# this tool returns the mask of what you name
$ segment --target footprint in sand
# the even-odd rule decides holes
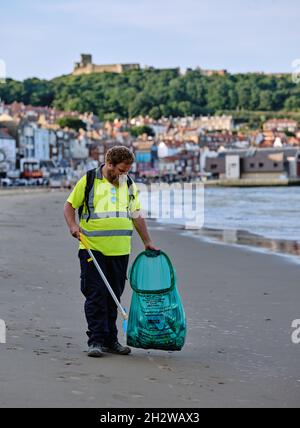
[[[111,382],[111,378],[108,377],[103,375],[101,375],[93,377],[93,380],[97,382],[99,382],[103,384],[107,384]]]
[[[127,395],[119,394],[112,394],[112,397],[120,401],[124,402],[128,402],[129,400],[128,396]]]
[[[130,397],[134,399],[140,399],[144,398],[144,395],[143,395],[139,393],[132,393],[134,394],[130,394]]]
[[[47,355],[50,353],[48,352],[43,349],[36,349],[38,350],[33,350],[33,352],[37,355]]]
[[[2,273],[2,271],[0,277],[4,279],[8,279],[14,276],[12,275],[14,274],[8,273]]]
[[[157,379],[155,378],[150,377],[147,377],[143,379],[149,382],[157,382]]]
[[[172,372],[176,371],[174,369],[166,365],[159,365],[158,368],[162,370],[167,370]]]
[[[191,402],[200,403],[201,401],[200,399],[191,397],[190,396],[186,397],[181,396],[181,399],[186,402]]]
[[[177,383],[181,385],[187,386],[191,386],[195,384],[195,382],[191,380],[184,378],[178,378],[177,381],[178,381]]]
[[[24,350],[24,348],[16,346],[10,346],[12,347],[8,347],[5,349],[10,350]]]
[[[67,361],[66,360],[65,365],[69,366],[73,365],[77,366],[81,366],[81,363],[80,362],[72,361]]]

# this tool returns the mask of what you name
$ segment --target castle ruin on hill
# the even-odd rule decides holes
[[[72,75],[78,75],[96,73],[110,72],[115,73],[121,73],[128,70],[134,70],[132,69],[139,70],[141,65],[137,64],[117,64],[99,65],[93,64],[92,59],[92,55],[88,54],[81,54],[81,58],[80,62],[76,62]]]

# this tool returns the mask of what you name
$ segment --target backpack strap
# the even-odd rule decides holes
[[[88,217],[86,221],[88,222],[90,218],[91,212],[90,213],[89,199],[89,195],[93,187],[94,183],[94,182],[98,168],[94,168],[96,169],[89,170],[86,175],[87,178],[86,183],[84,198],[84,201],[78,211],[79,217],[81,219],[84,207],[86,207],[86,208],[88,212]]]
[[[131,200],[135,199],[134,191],[133,186],[134,183],[132,178],[128,175],[127,178],[127,183],[129,195],[129,201],[133,201]]]

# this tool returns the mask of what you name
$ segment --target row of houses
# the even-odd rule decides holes
[[[15,168],[20,169],[21,159],[32,159],[45,162],[52,160],[57,164],[67,165],[75,169],[88,161],[92,151],[96,146],[100,163],[104,160],[106,151],[114,145],[125,145],[132,148],[136,153],[136,163],[134,167],[136,173],[159,173],[164,174],[176,171],[183,174],[198,172],[199,168],[199,129],[201,118],[194,124],[194,118],[176,119],[172,121],[165,119],[154,121],[149,118],[137,118],[129,120],[123,120],[117,119],[112,122],[100,123],[96,116],[90,113],[82,114],[75,112],[62,112],[52,108],[29,106],[16,102],[10,105],[0,104],[0,128],[9,140],[9,144],[13,149],[13,154],[8,162],[8,145],[3,136],[0,139],[0,149],[2,146],[2,177],[4,172]],[[68,128],[61,129],[56,122],[63,117],[78,117],[84,122],[86,129],[81,129],[77,132]],[[152,127],[155,137],[144,135],[137,139],[130,134],[130,127],[148,125]],[[203,126],[220,126],[220,122],[224,121],[225,128],[232,119],[224,117],[203,118]]]
[[[277,177],[281,176],[298,177],[298,145],[291,144],[290,138],[300,138],[297,121],[278,120],[266,122],[263,133],[252,133],[245,135],[238,131],[232,131],[232,118],[226,116],[194,118],[163,119],[156,121],[146,116],[128,120],[117,119],[112,122],[100,123],[95,115],[88,113],[81,115],[75,112],[63,112],[45,107],[25,106],[21,103],[14,103],[8,106],[0,103],[0,177],[4,177],[9,171],[20,168],[22,159],[31,159],[43,163],[52,161],[57,165],[74,169],[84,169],[89,162],[104,161],[106,151],[115,144],[128,146],[135,152],[136,162],[133,167],[133,171],[137,176],[146,177],[154,176],[190,179],[206,176],[214,178],[237,178],[262,176]],[[87,127],[76,131],[67,128],[61,129],[57,124],[57,120],[72,113],[73,117],[80,117]],[[154,132],[154,138],[145,134],[137,138],[131,136],[130,127],[149,125]],[[288,137],[283,131],[294,133],[294,137]],[[270,146],[263,146],[269,135]]]
[[[177,179],[191,179],[205,176],[215,179],[264,178],[268,179],[279,178],[295,178],[300,177],[300,152],[297,148],[247,149],[224,149],[213,151],[192,142],[188,143],[170,142],[134,141],[130,147],[135,151],[136,161],[133,167],[133,172],[138,176],[145,178],[153,176],[158,177],[168,176]],[[20,161],[24,158],[33,159],[44,162],[48,160],[60,160],[62,165],[82,168],[90,159],[91,152],[97,148],[95,160],[103,162],[107,150],[117,143],[113,140],[91,145],[86,136],[67,131],[56,131],[39,128],[34,123],[23,123],[19,130],[19,147],[17,148],[16,140],[4,129],[0,129],[0,177],[5,177],[9,171],[20,167]]]
[[[66,117],[79,117],[84,123],[87,131],[97,131],[100,137],[128,139],[128,130],[133,127],[146,125],[152,128],[154,132],[156,141],[164,140],[171,141],[175,140],[183,142],[190,141],[201,144],[211,146],[212,150],[216,150],[216,146],[227,145],[231,145],[236,142],[241,143],[247,142],[250,145],[258,145],[261,147],[273,147],[274,144],[291,145],[300,146],[300,132],[298,122],[294,120],[286,119],[271,119],[264,123],[262,131],[242,133],[236,126],[232,116],[211,116],[176,118],[163,118],[155,120],[147,116],[142,116],[126,120],[116,119],[111,122],[101,123],[95,114],[89,113],[81,114],[77,112],[64,112],[52,108],[46,107],[25,106],[24,104],[16,102],[10,105],[5,105],[0,103],[0,115],[6,114],[7,116],[12,117],[16,120],[25,119],[36,122],[44,128],[52,127],[57,130],[57,120]]]
[[[287,131],[293,133],[295,133],[299,131],[299,125],[297,121],[292,119],[282,118],[284,119],[271,119],[267,121],[263,124],[263,130],[266,131],[273,131],[282,132]]]

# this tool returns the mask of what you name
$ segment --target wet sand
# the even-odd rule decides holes
[[[300,263],[300,244],[298,240],[275,239],[267,238],[257,234],[251,233],[245,230],[221,229],[203,228],[198,230],[194,230],[192,233],[193,237],[207,238],[212,241],[233,245],[251,248],[257,251],[258,250],[282,255],[291,256],[291,260]]]
[[[169,254],[177,270],[179,287],[188,319],[188,334],[185,349],[178,353],[133,349],[132,355],[126,357],[107,354],[101,360],[86,357],[86,324],[83,312],[83,300],[79,287],[79,267],[76,242],[69,235],[64,223],[62,209],[67,192],[9,195],[0,197],[0,318],[7,323],[7,344],[0,344],[0,407],[252,407],[300,407],[300,372],[299,368],[300,346],[291,342],[291,324],[294,319],[300,319],[300,266],[283,257],[258,253],[240,248],[192,239],[183,232],[171,227],[167,230],[154,222],[148,222],[155,243]],[[135,235],[131,260],[143,249],[140,239]],[[122,303],[128,308],[130,300],[130,288],[128,284]],[[120,340],[124,342],[121,331]]]

